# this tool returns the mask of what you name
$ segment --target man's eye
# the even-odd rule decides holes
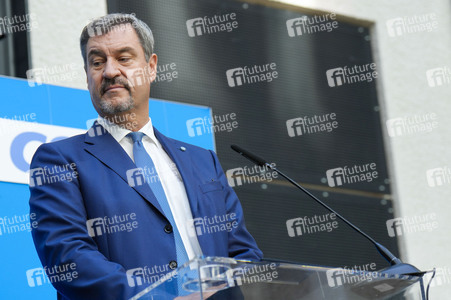
[[[132,58],[128,57],[123,57],[119,58],[119,61],[124,62],[126,62],[130,60]]]
[[[97,67],[101,65],[102,63],[103,62],[98,60],[96,61],[92,61],[92,66]]]

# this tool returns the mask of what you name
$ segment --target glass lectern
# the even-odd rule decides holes
[[[388,275],[375,272],[358,271],[350,269],[333,268],[296,264],[283,263],[272,261],[259,262],[239,261],[231,258],[215,257],[193,259],[171,273],[167,274],[131,299],[150,300],[171,300],[220,299],[226,300],[237,299],[242,300],[254,299],[263,300],[270,299],[299,300],[344,299],[348,300],[373,299],[425,299],[423,281],[422,277],[401,275]],[[140,282],[144,282],[146,278],[141,278]]]

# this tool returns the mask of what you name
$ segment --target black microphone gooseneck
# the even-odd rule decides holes
[[[324,203],[311,193],[285,174],[272,165],[268,163],[263,159],[236,145],[231,145],[232,149],[256,164],[260,166],[264,166],[269,169],[276,171],[280,175],[287,180],[329,211],[333,213],[341,220],[367,239],[373,244],[374,244],[379,253],[391,264],[391,267],[381,270],[381,272],[388,274],[424,275],[425,274],[410,264],[405,264],[385,247],[376,241],[333,209]]]

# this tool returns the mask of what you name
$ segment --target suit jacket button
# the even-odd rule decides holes
[[[169,224],[168,224],[164,227],[164,231],[169,234],[170,233],[174,232],[173,231],[173,229],[171,225]]]
[[[174,270],[175,269],[176,269],[178,264],[177,263],[177,262],[173,260],[169,262],[169,265],[170,269]]]

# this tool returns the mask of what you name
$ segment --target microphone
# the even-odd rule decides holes
[[[262,158],[253,154],[246,150],[236,145],[231,145],[232,149],[259,166],[263,166],[276,172],[295,186],[301,190],[311,198],[329,211],[333,213],[341,220],[361,235],[362,235],[372,243],[383,257],[389,262],[391,266],[381,270],[380,272],[390,275],[405,275],[422,276],[426,272],[422,272],[412,265],[404,263],[394,255],[385,247],[376,241],[333,209],[327,205],[292,179],[267,162]]]
[[[231,145],[231,147],[232,149],[240,154],[250,160],[256,164],[260,166],[265,166],[263,165],[267,164],[265,160],[255,155],[236,145]]]

